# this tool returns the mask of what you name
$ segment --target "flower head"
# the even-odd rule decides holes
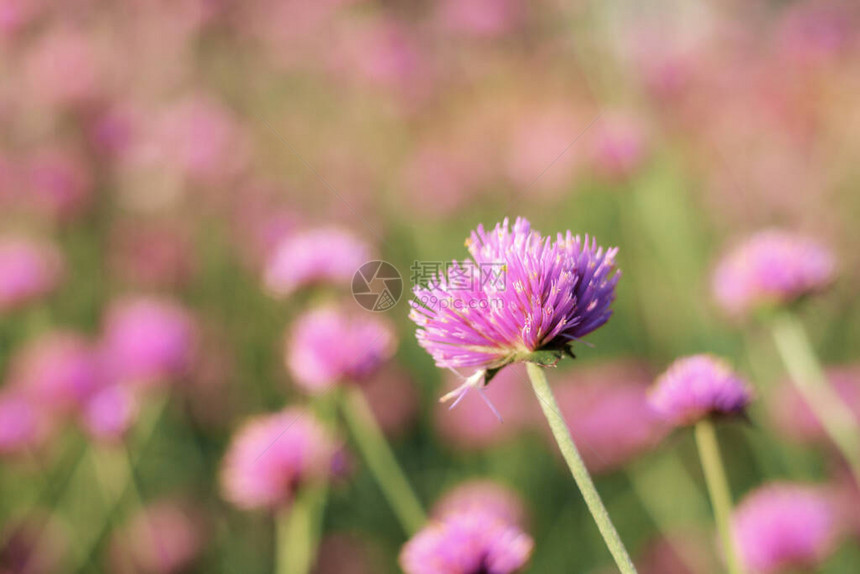
[[[650,404],[658,414],[673,424],[680,426],[693,424],[708,416],[741,415],[751,399],[751,391],[747,383],[736,374],[725,361],[710,355],[695,355],[676,360],[664,374],[659,377],[649,395]]]
[[[329,475],[336,449],[334,440],[325,427],[309,412],[300,408],[289,408],[279,413],[257,417],[247,423],[237,432],[224,459],[221,477],[222,491],[225,498],[237,506],[245,509],[268,508],[278,508],[290,503],[296,490],[304,484]]]
[[[734,315],[743,315],[760,308],[777,305],[787,304],[803,296],[823,290],[833,281],[836,267],[835,259],[831,251],[813,239],[777,230],[768,230],[756,234],[730,252],[720,261],[713,276],[712,287],[716,300],[725,311]]]
[[[362,381],[377,371],[394,352],[396,342],[392,328],[387,322],[365,313],[351,312],[336,306],[326,306],[311,310],[298,319],[289,337],[286,356],[287,366],[295,381],[305,391],[315,393],[324,392],[339,383]]]
[[[533,548],[533,539],[524,532],[518,522],[521,518],[520,509],[510,505],[506,494],[500,498],[496,490],[484,498],[470,487],[470,492],[453,493],[451,499],[444,500],[431,523],[415,535],[404,547],[400,556],[401,567],[408,574],[509,574],[520,570],[528,561]]]
[[[172,301],[146,297],[138,297],[114,303],[108,312],[102,343],[102,348],[109,377],[115,381],[143,385],[152,385],[186,374],[192,360],[196,342],[195,326],[191,317],[185,309]]]
[[[839,532],[836,510],[832,500],[819,488],[805,485],[785,483],[767,485],[748,495],[740,504],[735,513],[733,524],[733,535],[743,561],[751,571],[757,574],[773,574],[799,568],[808,568],[812,571],[834,548]]]
[[[42,243],[21,237],[0,237],[0,312],[5,312],[40,299],[54,290],[60,282],[63,272],[63,260],[58,250],[50,244]]]
[[[587,237],[583,239],[570,233],[558,235],[555,241],[532,230],[528,220],[519,217],[511,227],[507,219],[489,232],[480,225],[466,242],[472,259],[452,263],[447,274],[439,272],[427,286],[416,286],[410,317],[418,325],[417,336],[420,345],[432,355],[438,366],[445,368],[472,368],[478,373],[496,370],[512,362],[529,359],[532,353],[546,350],[554,352],[557,359],[577,340],[603,325],[610,318],[618,276],[614,261],[616,248],[605,250]],[[475,387],[481,380],[477,377],[466,383]]]
[[[267,290],[277,296],[285,297],[306,286],[319,283],[348,284],[358,268],[370,259],[371,250],[363,241],[346,231],[338,228],[326,227],[289,235],[281,243],[267,263],[264,280]]]

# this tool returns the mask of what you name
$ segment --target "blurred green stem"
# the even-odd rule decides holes
[[[346,390],[341,404],[344,416],[356,443],[372,473],[407,534],[412,535],[420,529],[426,520],[426,516],[418,499],[401,469],[362,392],[358,387],[351,387]]]
[[[290,506],[281,511],[277,518],[277,559],[276,574],[307,574],[311,569],[315,560],[319,539],[320,518],[325,499],[324,487],[315,486],[303,489]]]
[[[695,425],[695,437],[713,509],[716,524],[723,550],[729,574],[741,574],[743,571],[738,560],[731,532],[731,526],[732,500],[724,467],[720,453],[714,425],[710,419],[703,419]]]
[[[605,542],[618,567],[623,574],[635,574],[636,570],[629,555],[614,526],[563,419],[553,394],[549,386],[542,367],[533,363],[526,363],[528,374],[541,407],[563,456],[569,467],[575,481],[579,488]]]
[[[790,311],[782,311],[773,318],[771,325],[772,334],[778,351],[793,383],[821,424],[823,428],[850,466],[856,481],[860,486],[860,429],[850,410],[830,385],[813,349],[804,327],[800,320]]]

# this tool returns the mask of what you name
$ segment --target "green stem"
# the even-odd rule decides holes
[[[714,513],[717,528],[723,548],[729,574],[741,574],[743,571],[738,560],[733,541],[730,524],[732,508],[732,501],[724,467],[722,462],[715,430],[713,423],[710,419],[703,419],[695,425],[695,437]]]
[[[380,487],[407,534],[412,535],[420,529],[426,520],[426,516],[419,501],[408,482],[381,430],[364,396],[358,387],[347,389],[342,401],[342,408],[344,416],[356,443],[370,470],[375,477]]]
[[[636,574],[636,569],[614,526],[561,415],[557,404],[541,367],[533,363],[526,363],[529,377],[542,409],[564,458],[567,463],[604,540],[618,567],[623,574]]]
[[[860,429],[851,411],[830,385],[813,349],[804,327],[797,317],[788,311],[784,311],[775,316],[771,324],[771,331],[778,351],[793,383],[819,421],[827,434],[850,466],[856,481],[860,485]]]
[[[305,488],[296,498],[291,505],[282,511],[276,518],[277,526],[277,574],[307,574],[311,569],[315,561],[319,539],[320,518],[325,499],[325,486]]]

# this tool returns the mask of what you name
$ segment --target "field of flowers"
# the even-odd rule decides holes
[[[0,0],[0,574],[395,574],[791,574],[860,572],[860,162],[860,5],[846,0],[648,2],[527,0]]]

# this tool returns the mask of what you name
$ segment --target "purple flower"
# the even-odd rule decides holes
[[[733,534],[743,562],[754,574],[770,574],[807,568],[812,571],[834,550],[839,533],[839,525],[833,500],[820,488],[801,484],[779,483],[762,487],[747,496],[736,509],[733,524]]]
[[[223,496],[238,507],[246,509],[270,508],[276,509],[290,503],[296,490],[305,483],[329,476],[336,449],[334,440],[325,427],[308,411],[301,408],[289,408],[278,413],[256,417],[244,425],[236,434],[223,461],[221,480]]]
[[[66,414],[81,408],[102,382],[101,369],[96,351],[87,339],[75,332],[57,331],[43,336],[29,343],[18,351],[12,359],[9,383],[28,395],[42,407],[59,414]]]
[[[778,230],[766,230],[755,235],[731,251],[720,261],[713,276],[712,287],[716,300],[725,311],[734,315],[743,315],[760,308],[790,303],[803,296],[823,290],[833,281],[836,267],[835,257],[829,249],[812,239]]]
[[[593,472],[606,472],[618,468],[635,457],[655,447],[666,434],[668,427],[659,415],[650,408],[646,399],[649,371],[638,364],[630,362],[618,362],[572,371],[565,380],[554,386],[560,410],[588,468]]]
[[[387,322],[365,313],[349,312],[344,308],[326,305],[307,312],[296,321],[289,338],[286,355],[287,366],[294,380],[303,390],[313,393],[325,392],[338,383],[362,381],[378,370],[393,354],[396,342],[392,328]]]
[[[657,413],[671,423],[678,426],[694,424],[707,416],[741,415],[751,399],[751,391],[747,383],[736,374],[726,362],[714,356],[703,354],[681,358],[674,362],[664,374],[659,377],[649,395],[649,403]]]
[[[60,253],[54,246],[21,237],[0,237],[0,313],[31,303],[45,296],[54,290],[60,282],[63,272],[63,261]]]
[[[332,227],[325,227],[290,235],[280,244],[267,264],[264,281],[267,289],[274,295],[285,297],[306,286],[321,283],[348,284],[358,268],[370,259],[371,250],[365,243],[347,231]]]
[[[492,511],[480,508],[468,508],[452,512],[439,519],[434,520],[407,542],[400,555],[400,565],[406,574],[509,574],[520,570],[528,561],[533,548],[533,539],[516,524],[509,521]]]
[[[147,386],[157,384],[184,375],[190,366],[196,346],[196,335],[194,322],[188,312],[178,304],[168,300],[146,297],[124,299],[113,304],[107,315],[102,342],[102,349],[110,381]]]
[[[575,341],[600,327],[609,319],[617,281],[614,260],[617,250],[598,247],[595,241],[567,233],[558,235],[555,241],[532,230],[527,220],[519,217],[511,228],[507,219],[488,233],[480,225],[466,242],[472,259],[452,263],[447,273],[438,273],[427,286],[416,286],[410,317],[418,326],[416,334],[419,344],[431,354],[439,367],[455,369],[462,367],[475,369],[476,373],[465,382],[464,389],[480,384],[485,372],[495,370],[515,361],[526,360],[536,351],[550,350],[560,357]]]

